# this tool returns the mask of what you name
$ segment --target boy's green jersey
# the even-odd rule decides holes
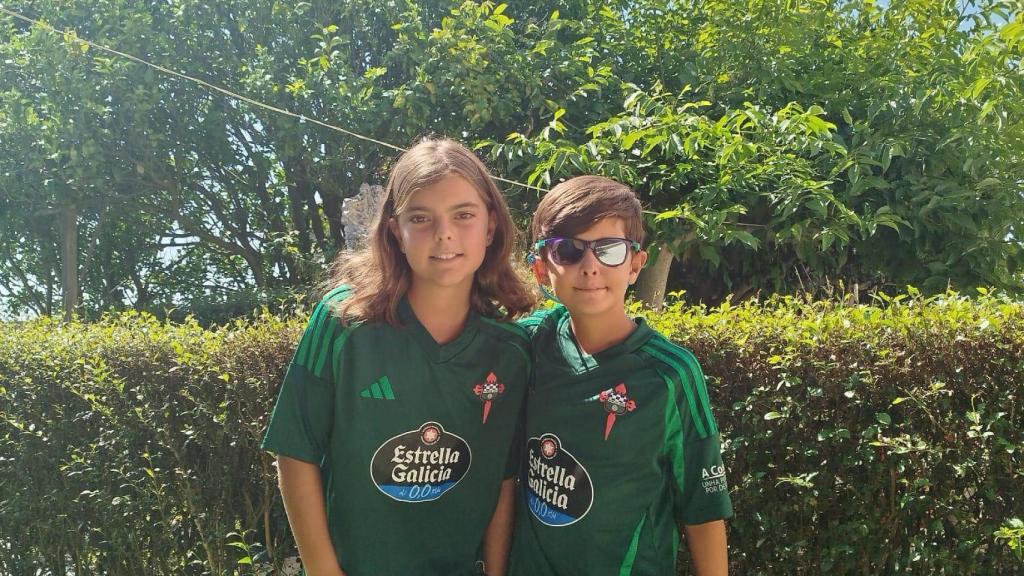
[[[351,576],[473,575],[483,535],[496,505],[502,481],[515,475],[518,459],[516,435],[530,368],[526,333],[515,324],[502,324],[471,313],[463,332],[452,342],[439,346],[403,299],[398,312],[402,328],[376,322],[344,326],[329,309],[350,294],[345,287],[330,292],[315,309],[285,376],[263,445],[268,451],[319,465],[325,492],[329,531],[342,568]]]
[[[636,329],[624,342],[592,356],[582,353],[572,333],[568,310],[560,306],[519,322],[533,333],[534,378],[527,399],[524,460],[520,478],[519,502],[510,571],[513,576],[580,575],[674,575],[681,524],[698,524],[729,517],[733,513],[720,451],[719,436],[701,369],[691,352],[670,342],[638,318]]]

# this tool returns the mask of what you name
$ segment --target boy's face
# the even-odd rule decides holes
[[[614,267],[602,264],[595,256],[592,250],[588,248],[579,262],[572,264],[555,264],[547,254],[548,250],[543,251],[544,256],[536,259],[533,269],[538,281],[551,287],[558,298],[567,308],[573,317],[579,319],[586,317],[596,319],[604,317],[613,318],[624,313],[623,308],[626,290],[635,281],[646,261],[647,255],[645,251],[633,252],[631,248],[624,263]],[[600,220],[592,226],[574,237],[587,242],[603,238],[626,238],[625,224],[621,218],[610,217]]]

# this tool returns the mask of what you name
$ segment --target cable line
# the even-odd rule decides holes
[[[273,112],[297,119],[301,122],[308,122],[365,141],[400,152],[406,152],[405,148],[339,127],[302,114],[261,102],[198,78],[173,70],[138,57],[95,42],[82,37],[72,30],[70,34],[58,30],[47,23],[37,20],[0,6],[0,12],[66,38],[71,38],[75,41],[91,47],[149,67],[166,74],[195,83],[233,99]],[[491,177],[497,181],[543,192],[547,189],[495,176]]]

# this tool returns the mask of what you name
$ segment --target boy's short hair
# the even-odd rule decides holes
[[[631,188],[617,181],[601,176],[579,176],[558,184],[543,197],[534,214],[530,229],[533,242],[550,237],[573,237],[589,228],[602,219],[610,217],[623,219],[627,238],[643,245],[645,235],[640,201]]]

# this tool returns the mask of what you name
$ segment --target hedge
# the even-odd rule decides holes
[[[720,426],[736,514],[728,524],[733,574],[1024,574],[1024,454],[1024,306],[1000,295],[920,297],[913,293],[858,306],[784,298],[709,309],[674,303],[661,314],[642,311],[654,326],[693,351],[703,363]],[[208,329],[191,320],[172,324],[138,312],[107,316],[97,322],[64,324],[52,319],[5,324],[0,335],[0,574],[125,575],[264,574],[295,554],[281,506],[272,460],[257,449],[276,389],[304,323],[303,310],[280,316],[269,314]],[[687,574],[684,546],[679,573]]]

